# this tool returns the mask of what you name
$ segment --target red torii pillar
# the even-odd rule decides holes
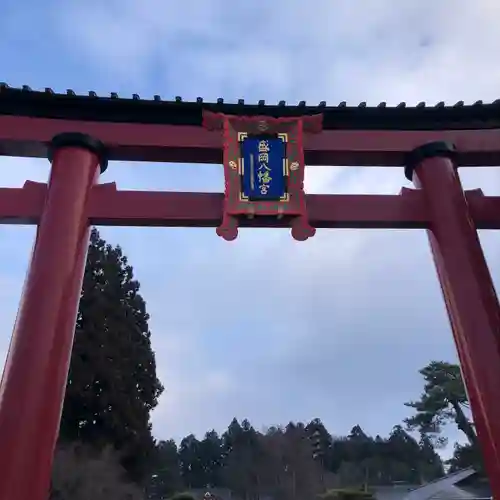
[[[494,497],[500,499],[500,309],[498,300],[477,233],[453,159],[455,155],[455,146],[445,142],[432,142],[415,149],[409,156],[405,174],[424,194],[430,221],[429,238],[455,341],[468,394]]]
[[[52,164],[46,199],[23,292],[0,388],[0,500],[46,500],[50,481],[53,454],[58,434],[72,347],[77,312],[86,260],[89,236],[89,224],[87,213],[89,194],[99,175],[99,166],[104,170],[107,165],[104,155],[104,146],[98,141],[81,133],[66,133],[55,136],[50,145],[49,154]]]

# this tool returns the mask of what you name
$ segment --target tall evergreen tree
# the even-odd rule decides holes
[[[152,349],[145,302],[139,293],[140,283],[134,279],[133,270],[119,246],[113,247],[101,239],[97,230],[93,228],[90,242],[77,320],[75,338],[60,431],[60,440],[65,441],[80,441],[98,447],[111,445],[120,451],[123,465],[134,480],[141,480],[145,477],[154,447],[149,418],[150,412],[156,405],[163,388],[156,375],[155,355]]]
[[[248,420],[244,419],[241,424],[234,418],[225,434],[222,435],[224,455],[224,479],[227,485],[240,496],[245,497],[245,495],[255,495],[258,489],[260,478],[259,474],[260,470],[259,463],[262,456],[262,449],[258,434],[251,425]]]
[[[294,499],[313,498],[316,494],[320,492],[321,484],[321,463],[315,461],[313,455],[313,444],[309,438],[305,426],[301,423],[294,423],[290,422],[287,426],[283,435],[283,441],[284,441],[282,462],[285,466],[286,475],[290,489],[290,498]]]
[[[155,500],[162,500],[171,497],[174,493],[183,491],[183,484],[180,471],[180,464],[178,450],[177,446],[174,440],[160,441],[157,446],[157,454],[155,467],[147,488],[148,498]]]
[[[206,481],[200,447],[200,441],[192,434],[182,439],[179,448],[179,459],[181,475],[184,483],[187,488],[202,488],[206,486]]]
[[[444,476],[444,466],[441,458],[435,450],[430,439],[426,435],[422,435],[419,444],[421,451],[421,462],[420,466],[421,474],[421,482],[425,482],[437,478]]]
[[[211,431],[206,433],[204,438],[200,443],[200,452],[205,480],[206,485],[213,487],[217,487],[222,485],[222,440],[214,429]]]
[[[455,442],[453,457],[446,462],[450,467],[449,471],[454,472],[461,469],[472,467],[481,474],[485,473],[483,457],[482,456],[479,447],[468,444],[461,445]]]
[[[417,441],[411,436],[399,425],[398,425],[393,428],[388,440],[388,450],[393,457],[397,457],[400,462],[405,464],[406,469],[404,473],[410,483],[417,484],[419,483],[421,478],[420,469],[420,464],[422,461],[422,451]]]
[[[319,418],[315,418],[306,425],[306,433],[313,446],[313,457],[323,465],[327,465],[331,454],[332,438],[322,422]]]

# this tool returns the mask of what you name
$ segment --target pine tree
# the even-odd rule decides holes
[[[306,432],[313,446],[313,456],[317,461],[325,466],[329,463],[331,456],[332,438],[322,422],[319,418],[315,418],[306,425]]]
[[[222,482],[222,439],[214,429],[205,434],[204,438],[200,443],[200,455],[205,476],[205,484],[213,488],[221,486]]]
[[[191,434],[182,439],[179,448],[179,459],[181,476],[185,486],[190,489],[195,488],[204,488],[206,485],[206,478],[203,466],[203,461],[201,455],[201,450],[200,441],[192,434]]]
[[[470,419],[470,409],[466,390],[463,382],[459,365],[441,361],[432,361],[419,371],[425,381],[424,390],[419,400],[405,403],[408,407],[415,409],[415,414],[404,420],[409,430],[418,430],[421,434],[425,434],[430,438],[434,438],[436,445],[446,444],[446,440],[440,436],[442,429],[447,423],[454,422],[457,426],[467,437],[471,446],[478,446],[477,437],[473,423]]]
[[[135,481],[144,479],[154,450],[154,446],[149,419],[150,412],[156,405],[163,388],[156,375],[155,357],[151,346],[145,302],[139,293],[140,284],[133,278],[133,270],[119,246],[113,247],[101,239],[97,230],[92,230],[77,320],[75,338],[60,431],[60,439],[64,442],[82,442],[100,448],[111,444],[121,453],[122,464]]]
[[[252,497],[256,492],[258,488],[259,478],[259,464],[262,453],[261,445],[257,433],[248,420],[244,419],[240,424],[235,417],[230,424],[227,430],[222,436],[222,447],[224,454],[224,479],[228,487],[242,497]]]
[[[420,439],[419,445],[421,450],[421,459],[422,461],[420,466],[421,474],[421,482],[427,482],[442,477],[445,473],[442,460],[441,458],[435,450],[431,441],[424,433]]]
[[[152,500],[160,500],[168,498],[174,494],[182,491],[184,487],[181,476],[178,449],[174,440],[160,441],[157,446],[157,462],[152,474],[150,482],[147,487],[148,498]]]

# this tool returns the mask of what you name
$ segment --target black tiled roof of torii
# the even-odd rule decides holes
[[[324,100],[316,105],[308,105],[304,100],[295,105],[287,105],[284,100],[276,104],[266,104],[263,100],[250,104],[241,99],[234,103],[226,103],[221,97],[215,102],[205,102],[200,96],[194,101],[183,101],[181,97],[165,101],[157,94],[151,99],[141,99],[137,93],[128,98],[120,98],[116,92],[106,96],[99,96],[92,90],[86,95],[79,95],[70,89],[63,93],[57,93],[48,87],[39,92],[28,87],[12,88],[0,82],[0,115],[12,115],[77,120],[200,126],[202,122],[202,113],[204,109],[231,115],[253,116],[257,115],[279,117],[310,115],[323,113],[323,129],[380,130],[426,130],[481,129],[500,128],[500,99],[490,103],[476,102],[467,106],[462,100],[450,106],[441,101],[432,107],[423,102],[411,107],[403,102],[395,106],[388,106],[384,101],[375,106],[368,106],[365,101],[356,106],[348,106],[345,101],[330,107]]]

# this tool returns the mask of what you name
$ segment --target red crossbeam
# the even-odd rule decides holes
[[[86,133],[101,140],[109,149],[111,160],[197,163],[222,163],[222,140],[220,132],[208,131],[201,127],[152,124],[137,124],[79,121],[11,116],[0,116],[0,155],[27,157],[47,157],[46,144],[57,134],[69,131]],[[349,130],[326,130],[319,134],[307,136],[304,143],[306,165],[376,166],[380,165],[387,166],[404,165],[406,153],[423,144],[434,141],[452,141],[459,150],[457,165],[500,166],[500,129],[478,130],[411,131]]]
[[[214,193],[123,191],[117,190],[115,183],[96,186],[92,192],[89,217],[92,223],[97,225],[118,226],[199,227],[218,227],[222,218],[223,195]],[[403,189],[400,195],[307,195],[307,203],[311,224],[317,228],[425,228],[429,223],[420,191]],[[28,181],[23,188],[0,188],[0,224],[36,224],[39,220],[43,207],[46,190],[46,184]],[[479,189],[465,193],[478,229],[500,229],[500,197],[486,197]],[[274,218],[256,218],[242,222],[242,227],[288,227],[288,221]]]

